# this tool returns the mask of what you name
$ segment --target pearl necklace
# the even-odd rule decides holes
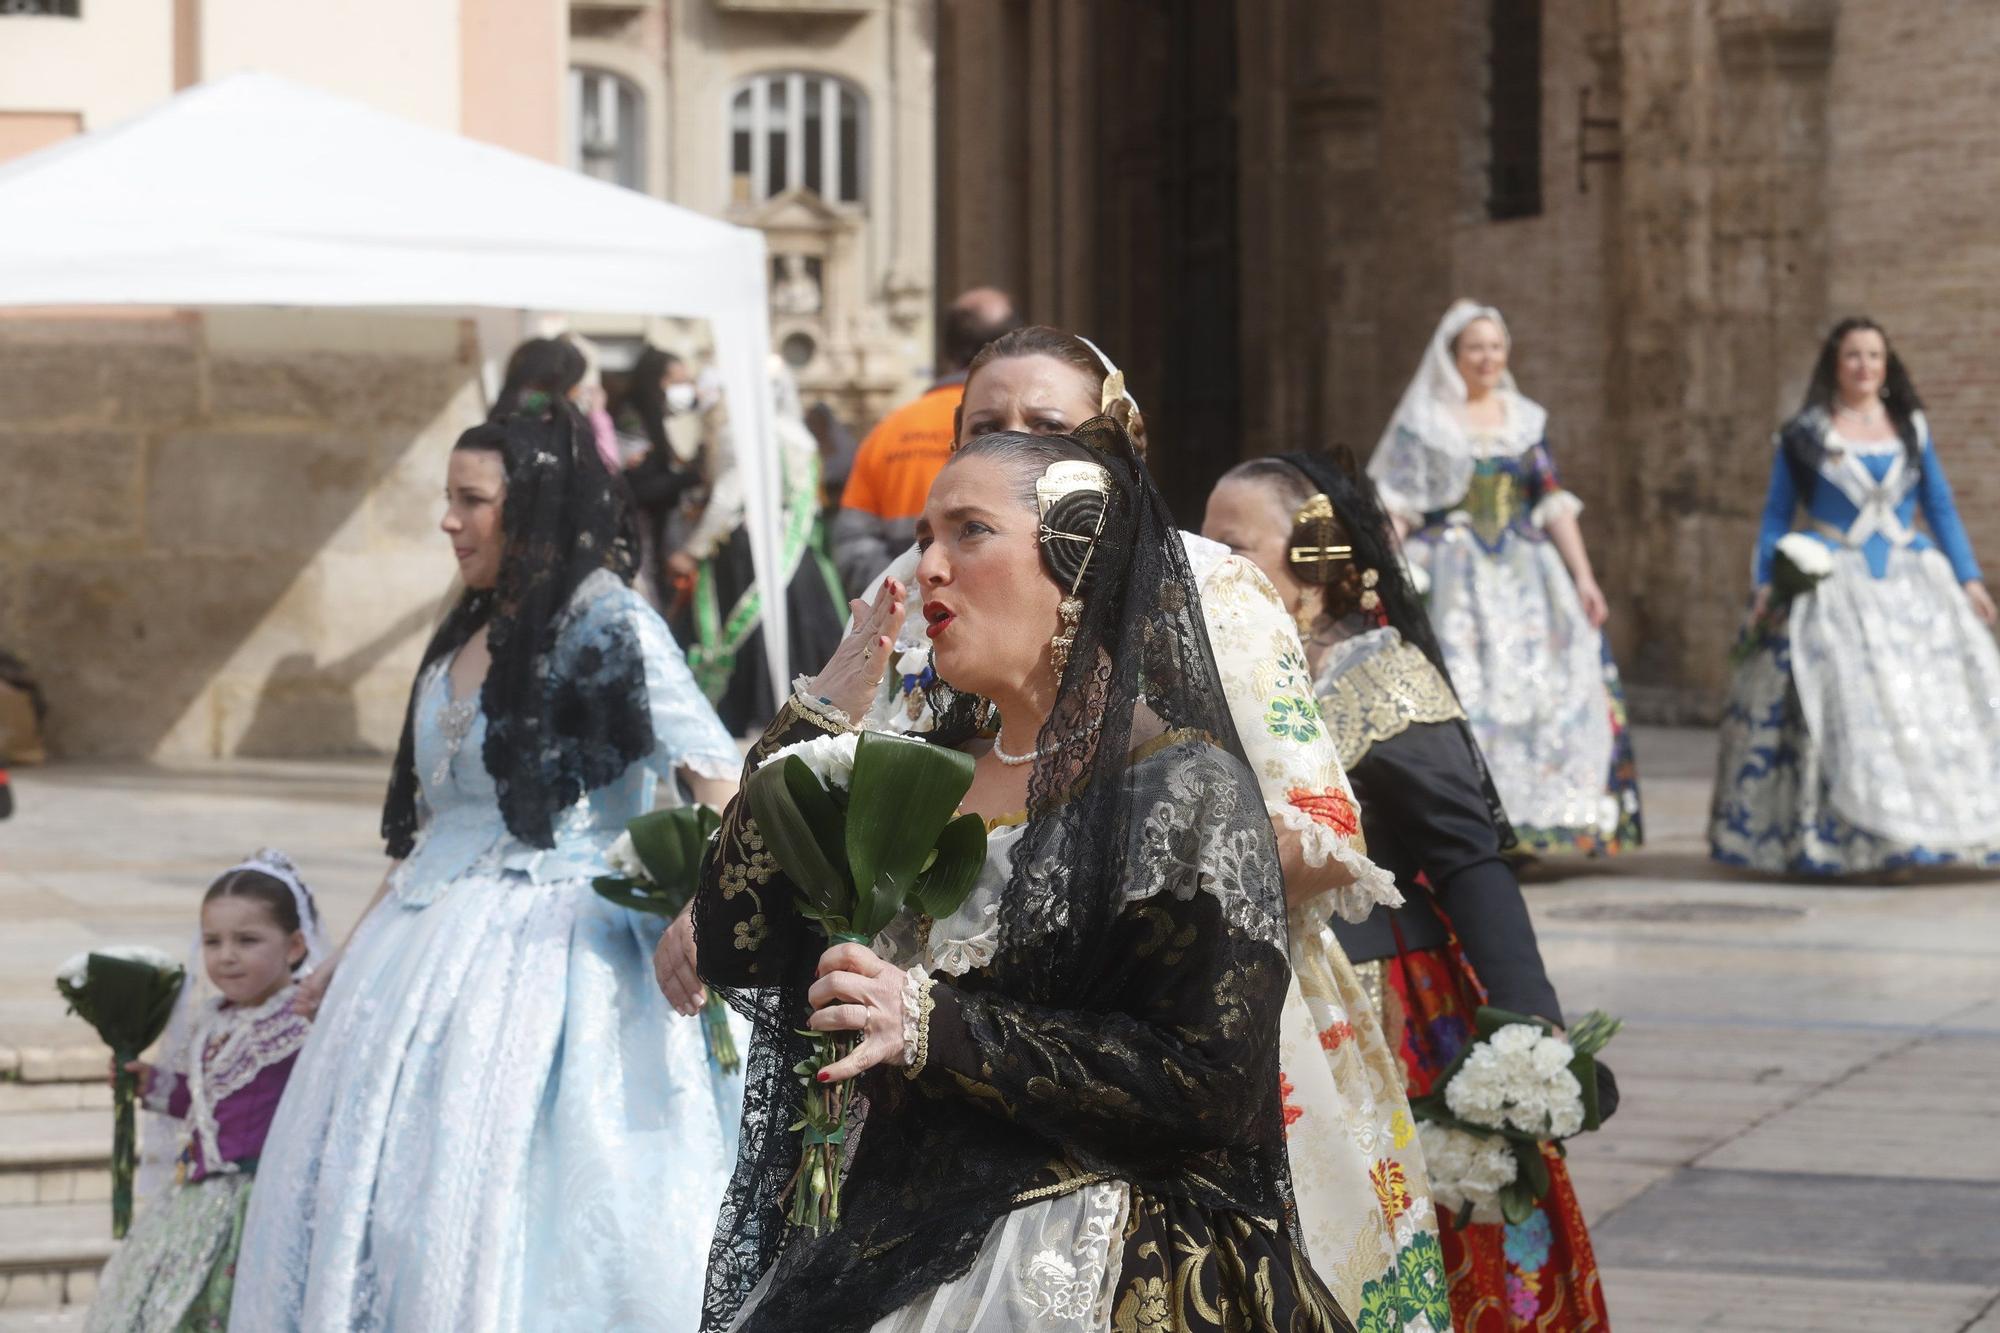
[[[1865,408],[1857,408],[1842,402],[1837,405],[1836,411],[1849,416],[1864,426],[1873,426],[1883,419],[1886,411],[1878,404],[1872,404]]]

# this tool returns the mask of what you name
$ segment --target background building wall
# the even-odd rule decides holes
[[[1054,0],[940,0],[941,285],[981,278],[1023,285],[1031,312],[1139,352],[1125,363],[1160,439],[1162,483],[1187,522],[1213,478],[1242,455],[1336,443],[1371,451],[1443,308],[1458,295],[1496,304],[1510,318],[1521,387],[1549,407],[1557,464],[1587,506],[1582,519],[1636,713],[1658,720],[1710,720],[1720,711],[1777,424],[1797,406],[1821,337],[1836,316],[1866,310],[1888,324],[1924,395],[1974,543],[1990,553],[2000,540],[2000,383],[1985,367],[1999,325],[2000,235],[1989,222],[2000,187],[2000,34],[1987,7],[1841,0],[1542,0],[1539,214],[1492,221],[1485,198],[1491,0],[1431,5],[1245,0],[1233,8],[1237,282],[1232,305],[1181,300],[1151,311],[1128,289],[1172,280],[1130,258],[1169,236],[1156,265],[1177,263],[1168,201],[1211,166],[1175,146],[1192,92],[1157,55],[1211,18],[1196,0],[1066,6]],[[1235,428],[1189,432],[1170,353],[1145,350],[1160,330],[1183,347],[1218,321],[1230,323],[1238,359],[1209,358],[1198,373],[1235,379]],[[1167,152],[1124,180],[1088,154],[1098,144],[1136,161],[1125,68],[1171,89],[1148,132]],[[1011,114],[994,115],[993,87],[1018,88]]]

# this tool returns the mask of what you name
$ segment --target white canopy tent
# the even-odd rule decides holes
[[[764,236],[504,149],[417,124],[270,75],[241,74],[194,88],[128,123],[74,139],[0,167],[0,307],[116,305],[370,308],[406,312],[518,312],[517,330],[529,312],[628,313],[705,319],[710,324],[742,473],[752,556],[764,597],[764,626],[775,698],[788,694],[785,597],[774,581],[781,525],[766,366],[769,344]]]

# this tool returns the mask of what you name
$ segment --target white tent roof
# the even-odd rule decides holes
[[[675,315],[709,320],[737,441],[759,576],[776,565],[778,517],[765,364],[769,343],[763,235],[499,148],[404,120],[273,76],[243,73],[192,89],[128,123],[66,142],[0,168],[0,305],[335,306],[434,311],[460,309]],[[765,597],[766,640],[783,645],[784,596]],[[769,655],[779,699],[786,693],[784,654]]]

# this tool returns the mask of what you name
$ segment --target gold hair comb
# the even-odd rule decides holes
[[[1353,554],[1352,545],[1291,546],[1289,552],[1289,561],[1293,563],[1317,563],[1351,559]],[[1312,495],[1295,513],[1292,521],[1294,530],[1312,523],[1333,523],[1335,516],[1329,499],[1323,492]]]

